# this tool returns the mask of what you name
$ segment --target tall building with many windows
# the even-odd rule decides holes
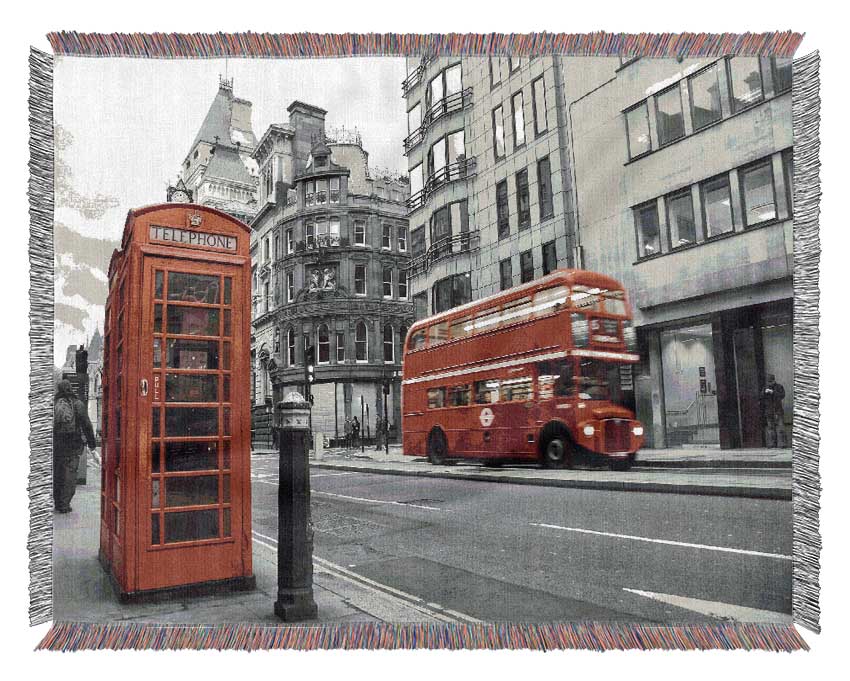
[[[674,60],[641,58],[611,65],[608,75],[570,103],[569,134],[573,142],[580,244],[585,266],[622,280],[631,296],[643,360],[623,381],[631,390],[638,416],[647,426],[648,446],[749,447],[764,445],[759,397],[767,374],[774,374],[787,393],[784,402],[786,431],[790,434],[793,398],[792,321],[793,224],[792,184],[791,61],[737,57]]]
[[[253,152],[260,176],[259,208],[252,222],[253,291],[254,441],[258,445],[271,442],[270,423],[274,404],[290,391],[304,391],[306,347],[315,348],[313,431],[342,438],[346,418],[369,416],[360,431],[374,433],[376,416],[383,417],[385,399],[389,421],[396,433],[400,423],[400,376],[401,346],[413,316],[408,287],[409,239],[405,205],[409,194],[408,179],[372,169],[357,131],[325,131],[325,110],[297,101],[288,106],[289,122],[269,126]]]
[[[403,141],[410,174],[411,288],[417,318],[436,313],[526,281],[574,263],[575,215],[572,200],[569,146],[566,126],[566,94],[562,57],[548,56],[532,58],[486,58],[446,57],[408,60],[408,75],[402,86],[408,109],[408,137]]]

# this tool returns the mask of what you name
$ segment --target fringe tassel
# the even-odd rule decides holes
[[[815,53],[793,61],[792,113],[794,144],[793,212],[794,216],[794,383],[793,474],[793,572],[792,609],[795,621],[816,632],[820,632],[819,579],[821,540],[819,529],[820,487],[819,464],[819,383],[818,364],[819,342],[819,271],[820,251],[819,228],[820,181],[819,142],[820,101],[819,94],[819,54]]]
[[[183,57],[206,58],[229,57],[316,57],[382,55],[473,55],[508,54],[521,56],[553,53],[577,56],[646,56],[650,57],[719,56],[730,54],[792,57],[804,34],[787,31],[777,32],[733,34],[690,33],[636,34],[599,32],[584,34],[550,33],[508,34],[497,33],[483,34],[390,34],[254,33],[204,34],[152,33],[110,34],[67,32],[52,32],[47,36],[56,55],[104,57],[112,56],[172,58]]]
[[[28,191],[30,211],[30,234],[29,247],[30,269],[30,451],[29,495],[30,527],[28,541],[30,579],[30,623],[34,625],[49,621],[52,615],[52,439],[53,329],[54,313],[53,258],[54,254],[53,227],[54,191],[53,128],[53,56],[31,48],[30,56],[29,137],[30,156],[29,167],[30,175]]]
[[[276,649],[314,650],[391,649],[527,649],[541,651],[573,649],[602,651],[639,649],[644,650],[758,650],[785,652],[810,649],[793,625],[735,624],[672,626],[583,623],[561,624],[415,624],[395,625],[379,623],[309,627],[276,627],[259,625],[169,626],[146,624],[101,624],[65,622],[55,624],[36,649],[67,652],[83,650],[172,650],[177,649],[250,651]]]

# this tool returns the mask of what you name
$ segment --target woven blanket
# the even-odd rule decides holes
[[[801,34],[94,34],[50,33],[51,53],[30,53],[31,360],[30,623],[53,621],[40,649],[684,649],[806,650],[798,625],[819,632],[818,321],[819,55],[797,55]]]

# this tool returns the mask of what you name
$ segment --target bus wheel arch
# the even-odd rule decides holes
[[[573,464],[575,446],[566,425],[558,421],[554,421],[547,424],[541,431],[539,439],[539,457],[544,468],[571,468]]]
[[[442,428],[438,426],[434,426],[429,433],[427,440],[426,448],[427,456],[430,462],[435,465],[441,465],[446,463],[446,459],[448,455],[448,451],[447,438]]]

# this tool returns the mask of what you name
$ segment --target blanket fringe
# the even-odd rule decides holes
[[[636,624],[569,623],[547,624],[502,623],[498,624],[404,624],[369,623],[346,625],[276,627],[263,625],[175,626],[144,624],[105,624],[65,622],[55,624],[36,649],[68,652],[84,650],[172,650],[177,649],[250,651],[276,649],[314,650],[345,649],[437,649],[450,650],[473,649],[527,649],[541,651],[576,649],[600,651],[617,650],[758,650],[785,652],[810,649],[793,625],[729,623],[710,625],[663,626]]]

